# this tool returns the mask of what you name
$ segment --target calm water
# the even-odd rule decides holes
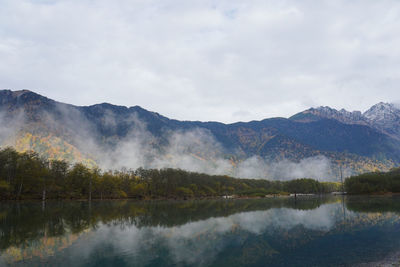
[[[241,200],[210,200],[177,202],[167,201],[140,202],[132,201],[95,201],[90,204],[86,202],[48,202],[43,207],[41,202],[7,203],[0,203],[0,266],[202,266],[321,266],[356,265],[368,263],[372,266],[382,263],[398,263],[400,255],[400,197],[330,197],[328,198],[308,198],[295,200],[291,198]]]

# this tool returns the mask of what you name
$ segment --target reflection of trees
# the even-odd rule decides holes
[[[327,250],[332,242],[339,242],[343,248],[334,248],[336,252],[347,253],[346,249],[350,250],[350,244],[360,246],[360,242],[354,241],[351,236],[363,232],[366,239],[372,227],[385,224],[398,225],[400,217],[392,213],[380,214],[385,207],[392,206],[391,211],[397,211],[396,199],[386,198],[345,198],[345,202],[350,211],[346,220],[342,221],[341,197],[326,198],[282,198],[226,200],[168,201],[94,201],[90,204],[86,202],[48,202],[43,210],[40,202],[15,203],[0,203],[0,251],[4,258],[8,256],[16,260],[22,257],[46,257],[71,245],[84,233],[98,227],[103,231],[111,231],[115,240],[104,239],[105,235],[97,241],[102,244],[106,242],[123,247],[133,246],[131,242],[136,242],[138,251],[162,251],[166,249],[181,261],[191,263],[187,255],[189,252],[195,263],[207,256],[208,262],[218,265],[220,259],[233,265],[268,263],[274,264],[281,260],[286,263],[294,263],[278,257],[290,251],[306,249],[313,251],[323,246]],[[378,241],[386,245],[397,236],[393,235],[389,241],[384,240],[390,237],[381,236]],[[348,233],[352,240],[348,241],[343,233]],[[100,227],[103,223],[113,227]],[[338,203],[333,205],[322,205],[333,202]],[[124,231],[124,226],[133,231]],[[362,211],[368,213],[357,213],[353,211]],[[340,235],[344,239],[336,239]],[[170,257],[166,254],[162,257]]]
[[[307,198],[296,202],[291,198],[274,198],[270,199],[213,200],[175,201],[93,201],[90,206],[87,202],[72,201],[68,202],[48,202],[44,211],[40,202],[32,202],[22,203],[12,202],[0,204],[0,249],[5,249],[11,245],[18,246],[45,236],[50,237],[59,236],[69,233],[77,234],[87,229],[97,227],[99,223],[118,223],[131,224],[138,227],[153,226],[164,226],[168,227],[180,225],[195,221],[203,220],[213,217],[225,217],[240,212],[265,210],[284,207],[304,210],[317,208],[322,204],[336,199],[326,198]]]
[[[400,197],[398,196],[388,197],[376,196],[362,197],[354,196],[352,197],[347,197],[345,201],[347,209],[351,211],[358,212],[391,212],[400,213]]]
[[[43,212],[41,203],[37,202],[35,203],[16,203],[0,204],[0,208],[6,215],[0,221],[0,249],[4,249],[11,245],[17,246],[44,236],[50,237],[63,235],[68,232],[78,233],[88,228],[90,220],[87,215],[87,209],[84,208],[85,203],[69,203],[65,204],[59,203],[49,203]]]

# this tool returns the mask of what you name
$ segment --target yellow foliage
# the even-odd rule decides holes
[[[44,156],[50,160],[66,160],[70,162],[80,162],[84,164],[89,167],[93,167],[97,166],[96,162],[92,159],[86,155],[83,155],[79,150],[79,149],[58,137],[50,134],[43,136],[34,135],[28,132],[24,132],[19,134],[15,140],[14,148],[19,152],[33,151],[38,153],[39,155]]]

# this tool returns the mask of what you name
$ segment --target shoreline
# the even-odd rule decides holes
[[[210,200],[229,200],[252,199],[262,199],[285,198],[291,198],[295,199],[298,198],[302,199],[319,197],[334,196],[367,197],[383,197],[400,196],[400,193],[392,193],[360,194],[344,194],[342,195],[338,194],[327,193],[323,194],[298,194],[297,196],[285,194],[267,195],[263,197],[257,196],[232,196],[228,197],[224,196],[197,197],[189,198],[105,198],[101,199],[99,198],[95,198],[90,200],[85,198],[48,198],[44,201],[39,198],[8,199],[0,199],[0,203],[9,202],[20,202],[31,201],[36,202],[59,201],[65,201],[67,202],[72,201],[87,202],[91,201],[95,202],[104,201],[120,201],[124,200],[137,201],[187,201]]]
[[[95,202],[102,201],[116,201],[120,200],[145,201],[187,201],[210,200],[229,200],[252,199],[263,199],[286,198],[303,198],[301,199],[318,197],[335,196],[339,196],[329,193],[323,194],[298,194],[296,197],[292,195],[286,194],[267,195],[263,197],[257,196],[232,196],[228,197],[224,196],[197,197],[189,198],[128,198],[105,198],[101,199],[99,198],[95,198],[90,200],[86,198],[48,198],[44,200],[37,198],[10,199],[0,199],[0,203],[3,202],[17,202],[32,201],[36,202],[59,201],[74,201],[87,202],[91,201]]]

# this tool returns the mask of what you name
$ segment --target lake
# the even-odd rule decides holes
[[[378,264],[398,263],[400,255],[400,197],[328,197],[279,198],[177,201],[135,201],[131,200],[97,201],[47,201],[44,206],[41,202],[0,202],[0,266],[266,266],[333,266],[348,265],[374,266]]]

